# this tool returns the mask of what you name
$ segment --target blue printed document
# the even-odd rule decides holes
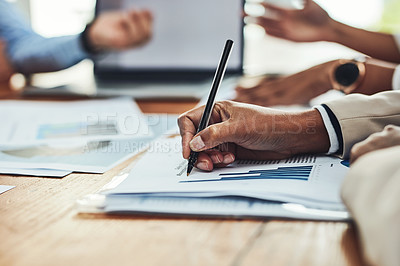
[[[194,169],[190,176],[186,176],[187,160],[182,158],[180,136],[168,138],[162,138],[152,143],[148,151],[137,163],[123,181],[113,188],[102,192],[101,211],[106,212],[133,212],[167,214],[226,216],[287,217],[303,219],[318,219],[339,220],[348,219],[348,213],[340,198],[340,189],[342,181],[348,169],[338,158],[326,156],[304,155],[282,160],[258,161],[238,161],[225,168],[216,169],[210,173]]]

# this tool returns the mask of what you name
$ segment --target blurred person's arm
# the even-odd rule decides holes
[[[235,100],[242,102],[255,104],[265,106],[299,104],[306,104],[313,98],[326,92],[334,87],[332,80],[333,73],[340,60],[336,60],[321,64],[301,72],[285,77],[270,79],[266,78],[260,81],[260,83],[252,87],[244,87],[239,85],[236,89],[236,96]],[[365,63],[365,73],[361,82],[352,93],[360,93],[370,95],[384,91],[400,89],[400,68],[393,64],[378,60],[372,59],[368,59]]]
[[[276,18],[262,16],[257,18],[257,23],[264,28],[267,34],[277,37],[297,42],[304,42],[325,41],[336,42],[361,52],[372,57],[386,61],[400,63],[400,47],[399,38],[393,35],[369,31],[349,26],[334,20],[330,17],[328,13],[312,0],[306,0],[304,9],[300,10],[290,10],[284,9],[267,4],[264,4],[265,8],[275,14]]]
[[[89,28],[79,35],[44,38],[33,31],[11,4],[3,0],[0,0],[0,35],[6,43],[7,47],[7,54],[10,62],[17,71],[26,74],[60,70],[71,66],[88,57],[92,56],[91,52],[103,52],[113,49],[123,49],[140,45],[149,39],[151,35],[151,27],[152,19],[151,14],[147,11],[118,11],[105,13],[96,18]]]
[[[399,161],[400,155],[400,146],[384,149],[365,154],[360,157],[355,163],[351,165],[349,172],[344,180],[341,193],[343,200],[356,224],[360,238],[363,254],[367,261],[371,265],[394,266],[400,265],[400,167]]]

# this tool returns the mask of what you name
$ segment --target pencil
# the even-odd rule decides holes
[[[212,111],[214,106],[216,94],[224,76],[226,69],[228,60],[232,50],[234,42],[228,39],[225,44],[225,46],[218,66],[215,73],[210,92],[209,96],[198,127],[196,134],[205,129],[208,125]],[[198,152],[191,151],[188,161],[187,172],[187,177],[190,174],[197,160],[198,156]]]

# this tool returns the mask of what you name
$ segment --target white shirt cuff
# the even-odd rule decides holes
[[[327,153],[327,154],[331,154],[336,153],[339,149],[339,141],[332,123],[329,117],[327,112],[324,107],[319,105],[320,106],[314,106],[314,108],[318,110],[322,118],[323,122],[328,134],[330,142],[330,147]]]
[[[393,90],[400,90],[400,65],[398,65],[395,69],[393,76],[392,82],[392,86]]]
[[[394,34],[393,36],[396,43],[398,47],[399,51],[400,51],[400,34]]]

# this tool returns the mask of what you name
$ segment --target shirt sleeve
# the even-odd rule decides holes
[[[392,86],[393,90],[399,90],[400,92],[400,65],[398,65],[395,70],[393,76],[392,82]]]
[[[400,52],[400,34],[394,34],[394,36],[393,34],[394,38]]]
[[[332,122],[335,129],[335,121],[337,119],[338,131],[336,131],[342,149],[338,151],[339,156],[346,158],[350,155],[351,148],[355,144],[366,139],[371,134],[382,131],[386,125],[392,124],[400,126],[400,91],[384,91],[370,96],[355,93],[348,95],[336,100],[327,101],[322,105],[328,107],[327,112],[334,114],[331,118],[335,119]]]
[[[315,106],[314,108],[318,110],[322,118],[323,122],[328,134],[330,142],[330,147],[327,154],[333,154],[339,151],[339,140],[332,122],[328,114],[326,109],[322,106]]]
[[[21,73],[26,74],[41,72],[57,71],[71,66],[88,57],[88,55],[83,48],[80,35],[56,37],[52,38],[46,38],[34,32],[29,25],[17,11],[13,5],[3,0],[0,0],[0,38],[4,40],[7,46],[6,50],[9,60],[16,70]]]

